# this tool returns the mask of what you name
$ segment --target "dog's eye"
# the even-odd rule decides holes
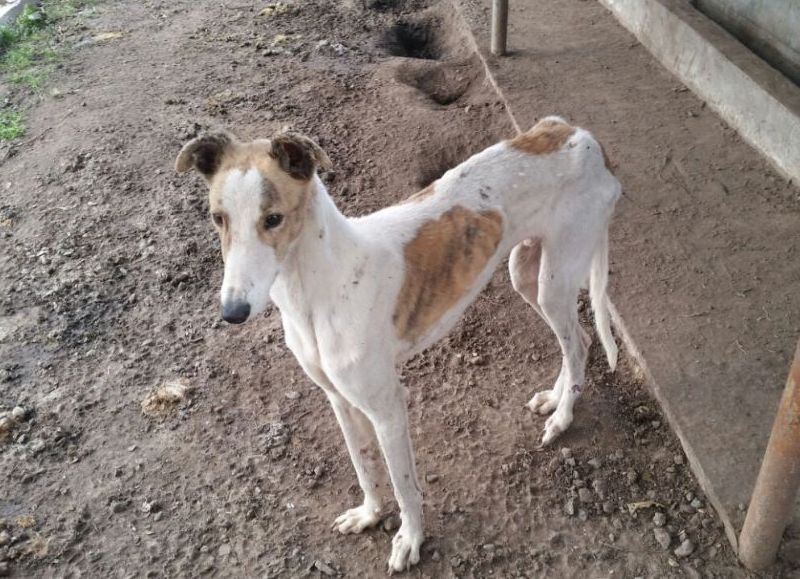
[[[270,229],[274,228],[278,226],[282,223],[283,219],[283,215],[279,214],[268,214],[264,220],[264,225],[265,229]]]
[[[211,217],[214,224],[218,227],[222,227],[224,222],[224,218],[222,214],[220,213],[212,213]]]

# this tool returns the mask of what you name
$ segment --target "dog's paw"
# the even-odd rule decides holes
[[[394,537],[392,543],[392,551],[388,563],[388,570],[389,574],[408,570],[412,566],[418,563],[420,558],[419,552],[423,539],[423,534],[419,531],[410,531],[407,524],[402,524],[398,532]]]
[[[379,509],[374,509],[363,505],[356,508],[350,509],[335,519],[332,528],[343,534],[360,533],[366,529],[375,525],[380,521],[380,514]]]
[[[554,390],[547,390],[536,393],[532,399],[527,404],[528,408],[533,412],[541,414],[549,414],[555,410],[559,401],[559,399]]]
[[[553,442],[559,435],[566,431],[571,424],[573,419],[572,412],[559,409],[551,416],[547,420],[545,424],[545,431],[543,436],[541,445],[546,446]]]

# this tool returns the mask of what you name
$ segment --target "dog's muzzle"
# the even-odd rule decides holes
[[[241,324],[247,320],[251,312],[251,308],[249,303],[241,301],[222,302],[222,316],[225,321],[232,324]]]

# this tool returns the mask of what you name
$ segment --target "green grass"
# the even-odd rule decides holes
[[[25,130],[23,119],[21,114],[14,111],[0,111],[0,141],[5,140],[11,140],[19,137],[23,135]]]
[[[0,27],[0,75],[9,83],[39,93],[44,86],[58,56],[57,52],[52,46],[58,22],[74,15],[80,10],[94,4],[97,0],[44,0],[40,9],[27,5],[13,25]],[[21,136],[25,130],[23,118],[20,113],[13,111],[0,111],[0,140],[9,140]]]

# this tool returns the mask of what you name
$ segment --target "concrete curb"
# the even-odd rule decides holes
[[[715,24],[683,3],[679,5],[673,0],[600,0],[665,66],[711,106],[784,174],[800,182],[800,94],[800,90],[767,65]],[[691,469],[711,504],[719,516],[730,544],[738,552],[737,524],[718,494],[695,451],[674,416],[675,411],[649,370],[648,365],[617,308],[609,303],[614,327],[629,357],[633,359],[650,391],[659,404],[685,452]],[[520,126],[509,103],[469,25],[461,2],[454,1],[453,5],[469,37],[471,46],[482,62],[487,80],[502,102],[513,127],[519,132]],[[665,3],[678,8],[692,25],[666,8]],[[694,28],[702,29],[714,38],[714,44]],[[625,19],[633,20],[628,11],[639,19],[630,24]]]
[[[691,7],[688,1],[670,0],[600,0],[629,31],[670,71],[702,98],[755,148],[769,159],[779,171],[790,179],[800,181],[800,89],[753,54],[719,26]]]
[[[34,4],[36,0],[17,0],[9,4],[0,5],[0,26],[5,26],[13,24],[17,17],[21,12],[25,6]]]

